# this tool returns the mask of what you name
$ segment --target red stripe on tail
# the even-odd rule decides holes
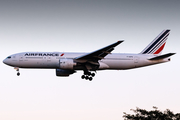
[[[155,52],[153,53],[155,54],[159,54],[163,49],[166,43],[166,42]]]

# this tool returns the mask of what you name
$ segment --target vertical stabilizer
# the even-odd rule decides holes
[[[161,54],[162,51],[166,43],[166,41],[170,33],[170,30],[169,29],[165,29],[167,30],[163,30],[150,44],[139,54]]]

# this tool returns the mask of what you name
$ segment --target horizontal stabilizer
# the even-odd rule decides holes
[[[167,54],[166,54],[154,57],[149,59],[150,60],[160,60],[171,56],[177,53],[169,53]]]

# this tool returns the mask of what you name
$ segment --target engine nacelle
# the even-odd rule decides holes
[[[76,64],[73,59],[60,59],[59,62],[59,68],[63,69],[72,70],[73,70],[74,66],[76,66]]]
[[[56,69],[56,76],[67,77],[71,74],[75,73],[75,71],[73,70],[66,70],[60,69]]]

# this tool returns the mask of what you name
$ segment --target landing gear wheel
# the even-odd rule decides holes
[[[81,78],[87,80],[92,81],[94,76],[95,76],[95,73],[92,73],[88,71],[84,71],[84,75],[81,76]]]
[[[93,78],[91,77],[89,77],[89,81],[92,81]]]
[[[85,77],[85,75],[82,75],[81,78],[84,79]]]
[[[95,73],[91,73],[91,76],[94,77],[95,75]]]
[[[84,78],[87,80],[90,78],[87,76]]]
[[[20,73],[18,71],[17,76],[20,76]]]

